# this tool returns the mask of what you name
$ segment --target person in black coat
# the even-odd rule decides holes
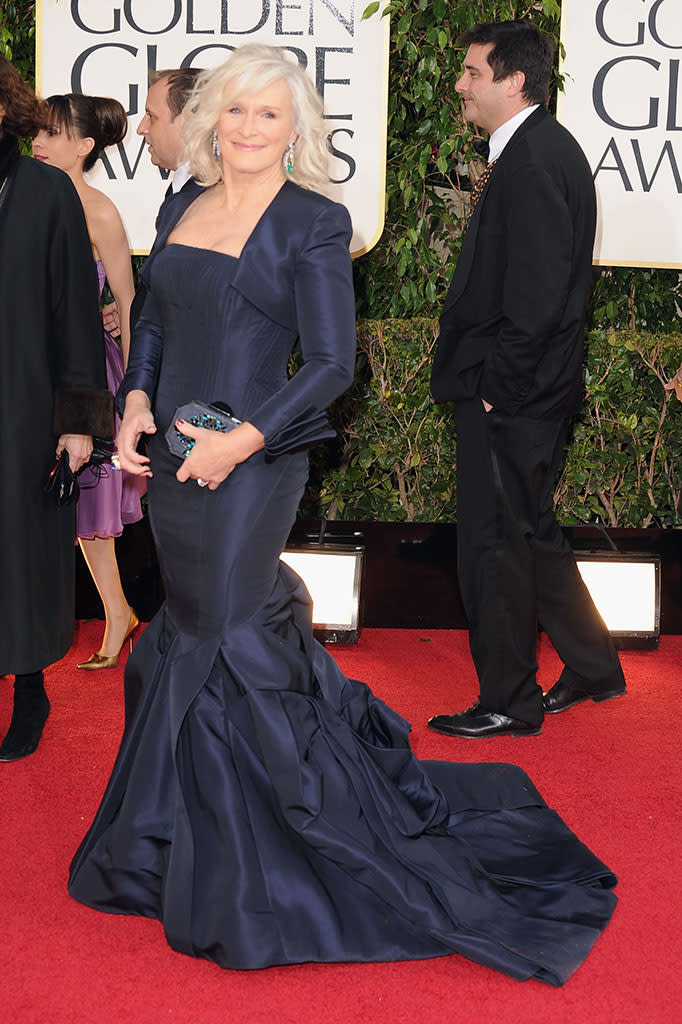
[[[576,140],[545,111],[554,53],[552,41],[526,20],[476,25],[459,42],[468,48],[457,90],[463,98],[465,118],[490,133],[489,164],[472,191],[472,213],[443,310],[431,385],[436,401],[456,401],[459,583],[470,629],[470,645],[480,683],[479,700],[465,712],[437,715],[428,723],[436,731],[456,736],[537,735],[545,713],[556,713],[587,699],[602,701],[625,693],[625,682],[614,646],[580,576],[567,541],[552,515],[553,486],[566,441],[568,418],[580,408],[585,310],[589,292],[596,214],[595,193],[590,168]],[[566,664],[557,683],[544,697],[536,681],[536,649],[538,620]]]
[[[3,440],[3,483],[0,506],[0,674],[15,674],[13,712],[10,727],[0,746],[0,761],[14,761],[36,751],[50,707],[44,686],[43,667],[61,658],[72,644],[74,619],[74,552],[75,526],[73,505],[58,507],[54,495],[45,493],[44,486],[56,455],[66,449],[71,470],[75,472],[91,457],[93,435],[113,437],[113,399],[106,387],[103,342],[97,303],[95,267],[81,202],[66,173],[20,154],[18,137],[34,135],[45,122],[46,109],[7,61],[0,56],[0,430]]]

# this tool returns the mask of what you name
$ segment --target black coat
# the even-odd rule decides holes
[[[438,401],[483,397],[501,412],[537,418],[564,418],[580,406],[585,310],[590,284],[596,212],[595,193],[589,164],[575,139],[543,109],[538,107],[514,133],[495,166],[463,240],[462,248],[441,317],[440,338],[432,373],[432,393]]]
[[[59,432],[96,433],[106,429],[106,412],[112,400],[106,386],[102,329],[98,311],[96,272],[81,203],[69,178],[59,170],[22,156],[8,182],[6,200],[0,212],[0,435],[2,439],[2,485],[0,500],[0,673],[32,673],[63,656],[72,642],[74,617],[74,507],[58,510],[54,499],[42,490],[52,464]],[[7,150],[7,135],[1,142]]]

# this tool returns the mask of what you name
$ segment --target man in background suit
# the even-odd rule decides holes
[[[431,385],[436,401],[454,400],[457,437],[458,568],[461,593],[469,624],[471,649],[480,684],[480,699],[465,712],[437,715],[428,722],[435,731],[455,736],[538,735],[545,714],[562,711],[584,700],[603,701],[625,693],[624,677],[611,638],[582,581],[567,540],[552,515],[554,481],[562,457],[569,419],[580,407],[585,309],[589,293],[596,214],[595,194],[590,168],[576,140],[545,111],[555,50],[552,41],[528,21],[476,25],[459,40],[468,50],[457,90],[463,98],[465,118],[490,134],[489,165],[472,192],[472,213],[443,311]],[[557,682],[544,697],[535,679],[538,619],[566,666]]]
[[[155,227],[158,234],[163,224],[170,205],[178,197],[188,205],[200,190],[191,177],[187,163],[183,162],[185,107],[201,70],[193,68],[180,68],[149,72],[149,87],[145,105],[145,113],[138,126],[137,133],[145,138],[151,162],[156,166],[174,172],[156,218]],[[130,311],[131,331],[140,315],[147,292],[145,274],[149,272],[150,261],[158,249],[156,238],[143,269]],[[116,307],[113,303],[102,309],[104,327],[115,337],[120,336],[120,325]]]

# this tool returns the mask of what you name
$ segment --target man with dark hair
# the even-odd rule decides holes
[[[177,200],[188,205],[198,194],[199,188],[191,177],[188,165],[183,162],[184,146],[183,131],[186,105],[201,69],[193,68],[179,68],[149,72],[149,86],[144,113],[136,132],[145,138],[152,163],[156,166],[173,171],[173,175],[155,222],[157,236],[143,269],[130,312],[131,332],[141,313],[147,291],[145,276],[149,271],[152,258],[156,253],[169,205]],[[112,303],[102,309],[103,326],[115,337],[121,333],[116,304]]]
[[[511,21],[477,25],[463,34],[458,41],[459,46],[468,47],[473,45],[487,47],[487,61],[492,71],[492,82],[499,83],[519,69],[523,69],[524,79],[521,94],[527,105],[539,104],[546,106],[548,101],[555,49],[552,39],[527,21]]]
[[[187,67],[174,69],[150,70],[148,74],[149,88],[163,81],[166,85],[166,100],[172,119],[178,118],[182,115],[201,69]]]
[[[183,179],[180,186],[188,180],[189,175],[177,175],[177,171],[182,164],[184,148],[183,132],[185,107],[200,71],[192,68],[181,68],[149,72],[149,86],[145,107],[145,113],[137,129],[138,134],[144,136],[148,146],[150,158],[154,165],[176,172],[174,176]],[[180,191],[178,186],[173,191]]]
[[[432,372],[432,392],[437,401],[454,400],[457,437],[458,567],[461,594],[469,622],[470,645],[480,684],[479,700],[465,712],[435,716],[428,724],[435,730],[452,736],[533,735],[540,733],[544,714],[562,711],[583,700],[603,701],[625,693],[623,674],[611,638],[581,578],[567,540],[552,515],[553,489],[566,438],[569,418],[580,406],[585,308],[589,292],[596,214],[595,192],[589,165],[576,140],[545,111],[555,50],[550,39],[528,21],[475,25],[460,41],[468,48],[457,90],[463,98],[464,117],[490,134],[489,165],[472,190],[470,219],[441,317],[440,338]],[[558,682],[545,696],[535,681],[538,620],[565,664]]]
[[[137,133],[145,138],[152,164],[172,170],[173,175],[155,222],[157,236],[143,269],[131,308],[131,330],[139,317],[147,294],[146,276],[149,272],[152,260],[165,238],[163,228],[171,206],[180,201],[187,206],[199,194],[199,188],[191,177],[188,164],[184,160],[184,141],[183,132],[186,105],[201,69],[181,68],[150,72],[149,79],[150,84],[145,105],[145,113],[137,129]]]

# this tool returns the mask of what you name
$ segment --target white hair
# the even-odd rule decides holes
[[[200,75],[185,109],[193,114],[185,120],[185,158],[189,161],[191,172],[201,185],[210,186],[222,180],[222,164],[213,156],[211,135],[223,110],[237,95],[254,93],[281,79],[289,88],[297,137],[293,171],[287,176],[297,184],[321,192],[329,182],[328,166],[329,149],[322,102],[309,75],[295,62],[287,57],[282,49],[269,45],[253,43],[238,47],[225,63]]]

